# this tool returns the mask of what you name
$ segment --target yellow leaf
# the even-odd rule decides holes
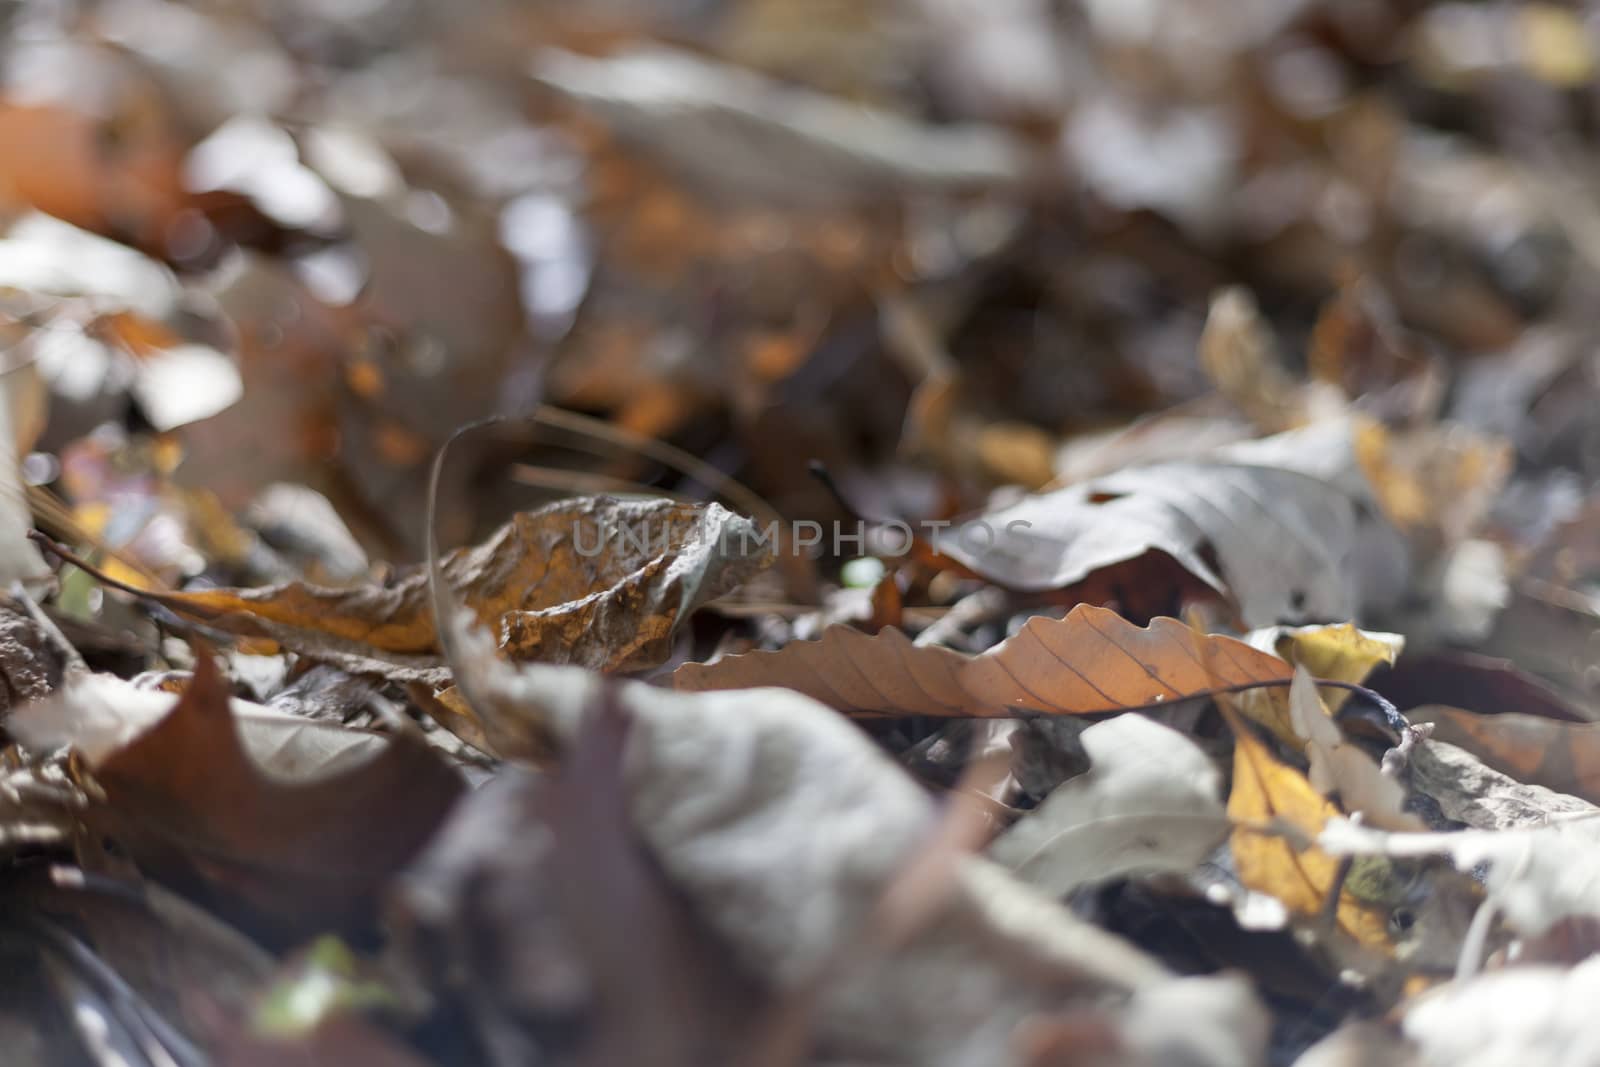
[[[1330,817],[1340,814],[1335,806],[1319,795],[1301,773],[1279,762],[1236,716],[1229,716],[1237,735],[1233,784],[1227,811],[1237,826],[1230,840],[1237,874],[1246,887],[1274,896],[1294,915],[1311,919],[1321,914],[1337,875],[1338,861],[1315,846],[1297,847],[1301,842],[1267,830],[1273,824],[1294,830],[1306,840],[1314,840]],[[1337,925],[1359,943],[1389,955],[1392,951],[1387,931],[1387,916],[1379,909],[1365,905],[1345,891],[1338,904]]]
[[[1361,630],[1349,623],[1298,627],[1274,627],[1252,633],[1248,639],[1252,647],[1275,653],[1293,667],[1303,667],[1316,679],[1361,684],[1379,664],[1393,664],[1405,644],[1401,635]],[[1238,706],[1246,717],[1272,731],[1277,738],[1298,747],[1307,740],[1292,727],[1287,689],[1265,689],[1240,695]],[[1330,711],[1337,712],[1350,697],[1348,691],[1328,689],[1321,695]]]

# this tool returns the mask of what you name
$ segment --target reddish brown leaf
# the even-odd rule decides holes
[[[202,651],[194,677],[174,708],[162,721],[104,760],[94,771],[107,802],[90,815],[153,871],[227,895],[282,934],[314,932],[332,924],[369,922],[374,895],[422,846],[462,791],[459,777],[421,742],[405,734],[394,737],[374,759],[353,768],[295,783],[268,777],[244,751],[230,713],[226,686],[210,655]]]

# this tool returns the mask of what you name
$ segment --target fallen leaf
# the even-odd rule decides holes
[[[1354,440],[1357,459],[1369,479],[1387,517],[1410,536],[1427,538],[1436,546],[1460,541],[1479,527],[1511,471],[1514,451],[1506,441],[1473,432],[1462,426],[1428,426],[1404,432],[1392,431],[1375,422],[1363,420],[1356,425]]]
[[[718,506],[594,497],[559,503],[519,514],[481,545],[451,553],[441,564],[445,581],[464,598],[479,620],[495,629],[502,652],[511,657],[613,670],[650,666],[666,657],[675,626],[701,604],[731,589],[771,560],[770,546],[753,523]],[[180,614],[232,632],[265,636],[291,647],[316,648],[320,640],[402,654],[435,652],[437,643],[425,569],[415,568],[388,585],[339,589],[294,582],[272,587],[168,593],[131,591]]]
[[[1230,840],[1239,879],[1248,887],[1271,895],[1302,920],[1322,915],[1337,879],[1338,861],[1311,842],[1340,811],[1313,788],[1303,775],[1279,761],[1242,724],[1237,728],[1233,784],[1226,811],[1237,825]],[[1337,926],[1361,945],[1388,954],[1387,916],[1343,890],[1337,906]],[[1274,823],[1301,837],[1299,843],[1271,829]]]
[[[1282,434],[1196,460],[1129,469],[1038,496],[959,525],[932,538],[937,551],[1003,587],[1026,592],[1069,591],[1100,572],[1156,554],[1174,560],[1199,588],[1234,603],[1247,627],[1304,619],[1355,618],[1386,596],[1374,569],[1357,563],[1375,537],[1383,552],[1398,552],[1393,532],[1362,519],[1369,491],[1354,464],[1348,429],[1341,425]]]
[[[39,753],[70,745],[92,763],[100,763],[138,738],[171,714],[180,699],[173,692],[142,687],[106,673],[71,675],[65,687],[52,696],[23,706],[7,721],[8,728],[26,745]],[[233,697],[227,702],[239,739],[250,759],[266,773],[288,780],[304,779],[356,767],[378,756],[388,744],[384,735],[293,715]]]
[[[1400,1027],[1417,1051],[1416,1067],[1500,1067],[1510,1064],[1545,1067],[1586,1062],[1594,1056],[1594,1005],[1600,996],[1600,958],[1592,958],[1572,968],[1533,965],[1515,966],[1440,986],[1406,1008]]]
[[[269,774],[248,755],[230,708],[225,685],[212,657],[202,649],[194,678],[164,717],[126,743],[114,746],[90,763],[105,800],[84,816],[125,845],[138,862],[161,875],[222,893],[217,906],[258,916],[278,936],[324,930],[329,924],[369,924],[373,919],[374,894],[424,843],[461,791],[461,780],[419,740],[407,734],[394,736],[368,760],[329,771],[294,760],[294,778]],[[73,701],[70,688],[56,705],[33,711],[31,718],[46,724]]]
[[[990,857],[1014,871],[1018,878],[1060,897],[1091,882],[1162,871],[1186,872],[1203,861],[1228,834],[1230,824],[1220,799],[1220,778],[1210,758],[1183,734],[1139,715],[1127,714],[1088,727],[1080,738],[1092,761],[1091,769],[1061,785],[990,845]]]
[[[994,127],[918,124],[900,116],[794,87],[679,50],[658,47],[628,51],[597,60],[553,48],[540,51],[531,64],[536,79],[600,111],[624,134],[720,186],[732,184],[782,200],[804,204],[849,197],[871,198],[899,184],[931,192],[941,189],[1007,188],[1021,181],[1031,158],[1023,143]]]
[[[1488,715],[1440,705],[1428,705],[1407,713],[1411,721],[1434,723],[1434,739],[1461,746],[1492,767],[1526,782],[1600,803],[1600,723],[1573,723],[1513,712]]]
[[[1394,663],[1404,645],[1404,638],[1397,634],[1363,631],[1348,623],[1297,627],[1269,627],[1251,632],[1243,639],[1253,647],[1277,655],[1293,666],[1303,666],[1315,679],[1360,684],[1380,665]],[[1296,745],[1304,743],[1307,738],[1291,724],[1291,694],[1280,689],[1242,693],[1238,699],[1239,709],[1250,719],[1267,727],[1281,740]],[[1347,689],[1333,689],[1316,694],[1336,713],[1352,695]]]
[[[1550,683],[1513,665],[1509,660],[1453,649],[1437,649],[1406,657],[1390,668],[1377,668],[1370,677],[1370,684],[1403,710],[1429,705],[1445,705],[1480,714],[1499,714],[1509,708],[1543,719],[1577,723],[1590,721],[1586,713]]]
[[[1090,714],[1169,703],[1255,683],[1287,681],[1293,672],[1282,660],[1223,635],[1202,636],[1174,619],[1158,618],[1139,628],[1108,609],[1079,604],[1064,619],[1032,618],[1017,634],[981,655],[969,656],[942,647],[913,645],[903,632],[889,627],[872,636],[845,626],[830,627],[817,642],[792,642],[776,651],[730,656],[710,664],[684,664],[671,675],[675,689],[701,691],[776,685],[799,691],[838,710],[918,715],[1005,715],[1021,709],[1066,714]]]
[[[631,722],[613,702],[602,702],[585,717],[568,763],[539,778],[508,771],[467,800],[403,880],[397,901],[407,948],[419,969],[447,967],[471,978],[465,996],[494,1005],[490,1011],[474,1011],[495,1062],[520,1062],[514,1050],[527,1042],[512,1019],[541,1017],[580,1029],[578,1063],[646,1062],[685,1067],[705,1063],[749,1063],[777,1067],[788,1061],[755,1056],[752,1046],[784,1006],[771,1000],[738,966],[641,845],[631,821],[621,759]],[[810,1031],[802,1012],[798,1038]]]
[[[1362,630],[1349,623],[1296,627],[1276,627],[1251,633],[1246,640],[1255,647],[1277,654],[1291,664],[1304,667],[1316,679],[1361,684],[1380,665],[1393,665],[1405,646],[1405,638],[1399,634]],[[1350,695],[1347,691],[1335,691],[1327,701],[1336,711]]]
[[[1541,825],[1554,816],[1599,815],[1593,803],[1540,786],[1522,783],[1485,765],[1465,749],[1434,739],[1417,746],[1410,759],[1410,775],[1413,789],[1436,802],[1443,817],[1474,829],[1494,830]]]
[[[616,697],[631,719],[626,754],[631,820],[655,859],[738,957],[778,993],[812,991],[820,1040],[828,1048],[863,1058],[942,1065],[1018,1062],[1011,1036],[1024,1017],[1073,1003],[1087,990],[1116,991],[1142,1006],[1171,982],[1155,963],[976,857],[961,858],[923,923],[889,944],[875,930],[880,898],[935,831],[932,802],[857,729],[833,711],[797,693],[771,688],[750,692],[677,693],[632,682],[619,682]],[[604,679],[578,669],[498,662],[485,635],[457,631],[453,660],[459,679],[469,676],[479,718],[531,720],[569,745]],[[1230,1059],[1201,1061],[1254,1063],[1260,1050],[1252,1026],[1226,1038]],[[1243,986],[1225,981],[1218,992],[1245,1017],[1257,1017]]]

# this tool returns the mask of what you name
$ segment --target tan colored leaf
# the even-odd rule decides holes
[[[728,657],[713,664],[685,664],[672,675],[676,689],[699,691],[778,685],[801,692],[839,710],[889,714],[950,715],[1004,715],[1017,710],[1086,714],[1150,706],[1259,682],[1287,681],[1293,673],[1284,661],[1225,636],[1201,636],[1174,619],[1159,618],[1143,629],[1104,608],[1080,604],[1063,619],[1033,618],[1017,634],[978,657],[941,648],[913,645],[900,630],[886,629],[873,637],[841,625],[828,629],[817,642],[793,642],[779,650]]]
[[[1462,747],[1493,768],[1527,782],[1600,804],[1600,723],[1571,723],[1518,713],[1486,715],[1435,704],[1407,712],[1412,721],[1434,723],[1434,739]]]
[[[512,658],[613,670],[651,665],[664,657],[676,623],[705,601],[726,592],[768,563],[771,554],[749,521],[718,506],[594,497],[575,499],[517,515],[483,544],[451,553],[442,563],[443,576],[481,623],[494,629],[501,651]],[[326,640],[402,654],[433,653],[438,645],[424,569],[415,568],[388,585],[340,589],[295,582],[253,589],[222,589],[177,593],[135,592],[187,617],[236,633],[269,637],[292,648],[317,647]]]
[[[1301,846],[1284,834],[1269,832],[1274,824],[1314,841],[1329,819],[1340,814],[1337,808],[1318,794],[1302,774],[1279,761],[1242,724],[1237,730],[1233,785],[1227,813],[1238,824],[1231,841],[1237,875],[1246,886],[1277,898],[1295,916],[1311,919],[1321,915],[1337,877],[1338,861],[1314,845]],[[1388,951],[1387,916],[1343,891],[1337,908],[1337,925],[1363,946]]]

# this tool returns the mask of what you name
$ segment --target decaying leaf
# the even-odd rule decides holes
[[[938,1065],[1019,1063],[1011,1038],[1022,1018],[1070,1004],[1084,991],[1093,990],[1129,1011],[1173,986],[1156,964],[975,857],[959,862],[948,886],[934,887],[928,917],[905,937],[887,945],[875,933],[879,899],[935,829],[931,802],[854,727],[823,705],[785,689],[678,694],[636,683],[619,683],[616,696],[630,720],[626,757],[633,825],[665,871],[743,962],[780,993],[811,990],[820,1038],[829,1047],[863,1057]],[[463,632],[457,671],[472,670],[480,717],[526,717],[569,743],[604,679],[572,668],[510,665],[495,660],[487,638]],[[1253,1062],[1260,1032],[1248,1027],[1225,1040],[1227,1060],[1194,1052],[1204,1063]],[[1223,980],[1216,993],[1248,1018],[1256,1012],[1240,987]]]
[[[993,842],[989,855],[1025,881],[1057,895],[1064,895],[1084,884],[1139,873],[1189,870],[1203,861],[1227,835],[1230,824],[1220,799],[1220,778],[1210,758],[1183,734],[1139,715],[1127,714],[1088,727],[1080,738],[1093,763],[1090,770],[1055,789],[1043,802]]]
[[[1202,587],[1236,604],[1246,626],[1257,627],[1304,619],[1357,619],[1383,592],[1370,568],[1356,565],[1372,535],[1389,544],[1393,536],[1362,518],[1368,491],[1351,458],[1348,432],[1337,426],[1283,434],[1205,459],[1133,468],[1025,500],[957,527],[934,539],[937,550],[1005,588],[1034,592],[1071,589],[1099,572],[1155,553],[1169,558]]]
[[[1567,722],[1512,712],[1488,715],[1440,705],[1429,705],[1407,713],[1413,721],[1433,723],[1435,739],[1463,747],[1493,768],[1529,782],[1600,804],[1600,724]]]
[[[1522,783],[1483,764],[1468,751],[1437,739],[1418,745],[1410,760],[1410,782],[1417,792],[1434,800],[1444,818],[1474,829],[1495,830],[1541,825],[1553,816],[1600,815],[1592,803],[1542,786]]]
[[[460,779],[419,740],[401,733],[367,761],[330,770],[299,765],[293,778],[268,774],[247,753],[229,707],[227,690],[212,657],[202,652],[194,678],[163,718],[125,743],[113,745],[90,763],[105,801],[87,811],[85,817],[121,842],[149,871],[228,895],[218,903],[231,909],[241,904],[282,934],[323,930],[332,923],[370,924],[375,892],[420,848],[462,790]],[[69,688],[54,705],[36,707],[29,716],[42,732],[59,715],[73,713],[73,694]]]
[[[8,727],[24,744],[42,753],[68,744],[95,765],[122,749],[170,715],[178,701],[172,692],[142,687],[106,673],[71,675],[64,689],[50,697],[22,706],[7,722]],[[291,781],[354,768],[378,756],[388,744],[383,735],[292,715],[233,697],[226,702],[240,741],[249,758],[267,774]]]
[[[1318,793],[1301,773],[1276,760],[1264,744],[1243,728],[1237,730],[1233,783],[1227,811],[1237,825],[1231,841],[1238,877],[1247,887],[1272,895],[1293,914],[1307,920],[1322,915],[1337,881],[1338,861],[1312,843],[1330,818],[1338,817],[1338,809]],[[1337,906],[1337,925],[1361,945],[1383,952],[1390,950],[1386,915],[1342,889]]]
[[[982,655],[969,656],[939,647],[914,645],[899,629],[887,628],[872,636],[844,626],[832,627],[816,642],[793,642],[778,651],[731,656],[710,664],[685,664],[672,674],[676,689],[702,691],[777,685],[798,691],[839,710],[920,715],[1003,715],[1022,710],[1067,714],[1086,714],[1152,706],[1210,694],[1228,687],[1289,680],[1292,670],[1280,659],[1222,635],[1202,636],[1174,619],[1157,618],[1147,627],[1135,626],[1111,610],[1080,604],[1061,620],[1035,617],[1018,633]]]
[[[514,658],[615,670],[652,665],[665,657],[675,625],[702,603],[729,590],[769,562],[772,553],[753,523],[718,506],[594,497],[559,503],[516,516],[483,544],[451,553],[442,563],[444,578],[484,624],[494,627],[502,653]],[[296,582],[274,587],[138,594],[180,614],[229,631],[271,637],[291,647],[317,648],[319,640],[404,654],[436,652],[437,638],[427,591],[428,573],[419,567],[387,585],[337,589]]]
[[[539,779],[511,769],[465,801],[437,840],[404,877],[397,903],[406,947],[421,968],[449,968],[465,976],[474,1019],[495,1067],[527,1062],[536,1039],[515,1022],[520,1018],[544,1019],[581,1031],[579,1063],[647,1062],[686,1067],[703,1063],[786,1063],[755,1056],[751,1048],[776,1016],[761,989],[740,970],[643,848],[632,826],[621,761],[629,723],[613,705],[600,704],[585,717],[568,763]],[[810,1030],[801,1011],[796,1039]]]

